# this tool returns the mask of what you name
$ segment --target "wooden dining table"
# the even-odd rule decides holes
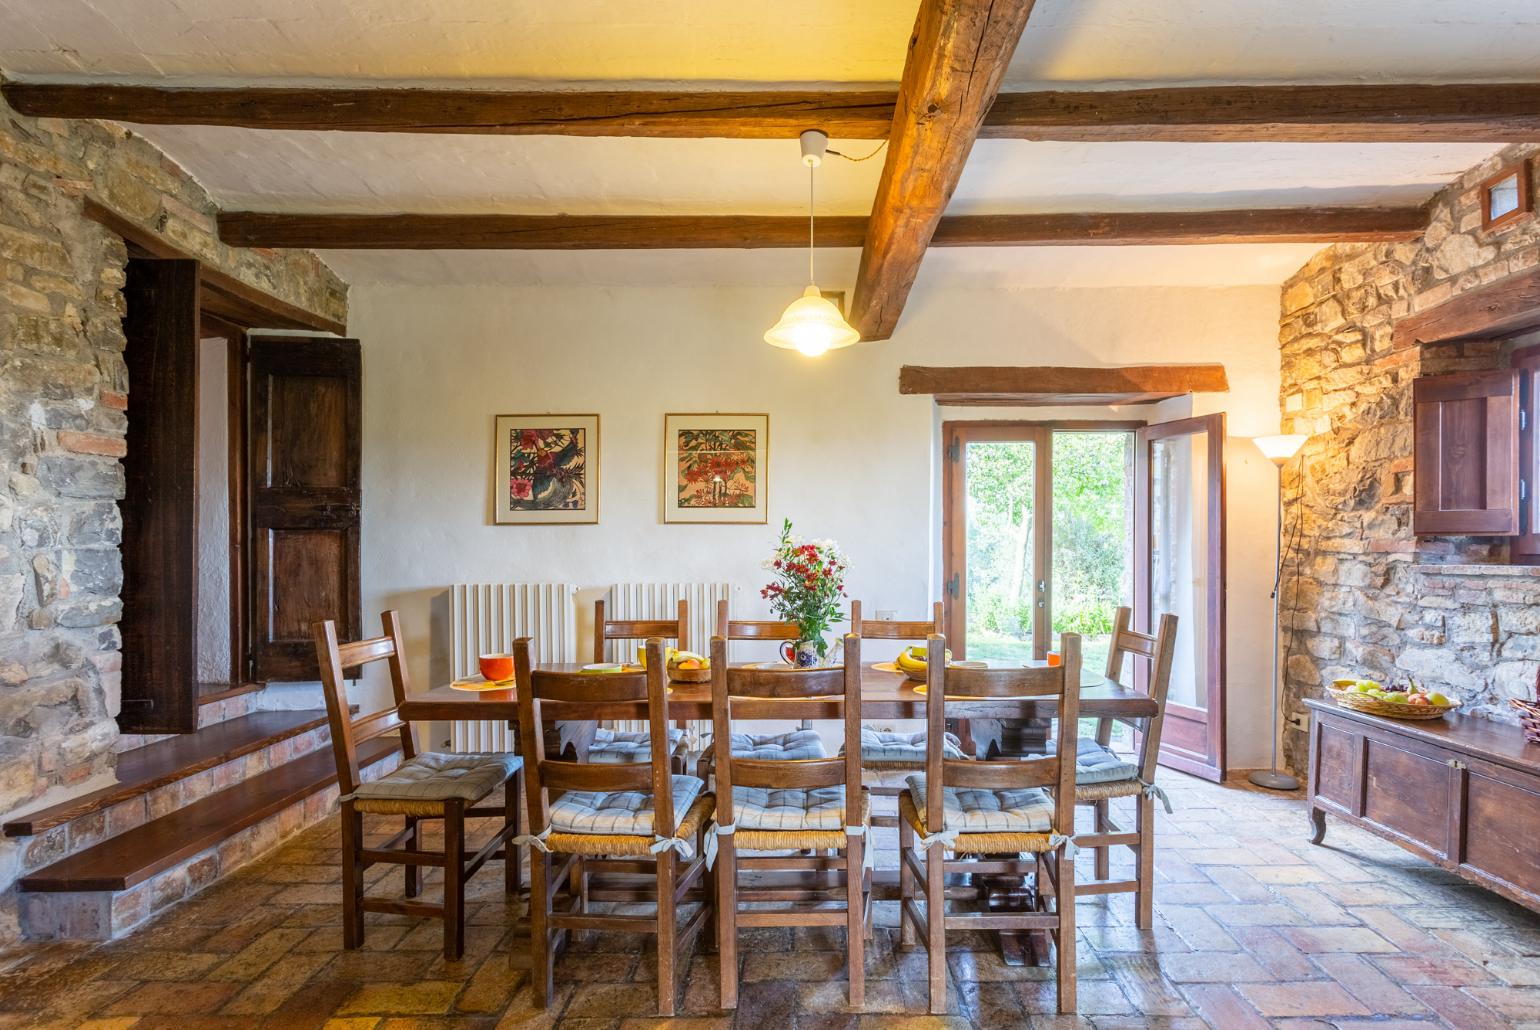
[[[475,720],[510,721],[517,720],[517,694],[511,684],[506,688],[467,690],[443,684],[410,696],[399,708],[400,717],[409,722]],[[868,666],[862,669],[862,716],[871,719],[924,719],[926,698],[922,685],[908,679],[904,674]],[[1153,700],[1100,674],[1087,672],[1082,674],[1081,718],[1119,717],[1146,718],[1157,714]],[[948,703],[965,705],[966,717],[976,719],[1026,719],[1051,717],[1058,706],[1054,697],[1038,698],[1010,698]],[[712,714],[711,684],[673,683],[668,693],[670,719],[707,720]],[[638,718],[638,703],[545,702],[553,717],[596,720]],[[815,698],[798,702],[807,706],[807,719],[840,719],[842,702],[836,698]],[[755,719],[755,702],[751,699],[734,699],[734,718]],[[583,665],[575,663],[543,663],[537,669],[570,673],[582,671]]]
[[[517,693],[514,687],[471,690],[442,685],[409,697],[397,710],[407,722],[475,720],[517,722]],[[903,674],[867,665],[862,671],[862,717],[872,719],[918,719],[926,717],[924,687]],[[1148,718],[1157,714],[1157,705],[1148,697],[1098,673],[1082,671],[1081,718]],[[1058,705],[1052,696],[960,701],[948,700],[949,707],[957,704],[967,719],[1023,720],[1052,718]],[[645,702],[617,704],[543,701],[551,717],[578,720],[636,719],[646,717]],[[672,683],[668,692],[670,720],[708,720],[712,713],[711,684]],[[1011,965],[1048,964],[1048,947],[1045,933],[1007,932],[999,936],[1002,959]],[[842,702],[836,698],[814,698],[797,702],[807,706],[806,719],[842,719]],[[897,869],[875,871],[873,889],[881,897],[897,897]],[[734,718],[756,718],[754,699],[733,699]],[[1034,905],[1030,890],[1007,888],[1008,904]],[[536,669],[569,673],[582,671],[579,663],[541,663]]]

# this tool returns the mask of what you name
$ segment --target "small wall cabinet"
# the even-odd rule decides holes
[[[1312,714],[1308,787],[1314,843],[1323,840],[1328,813],[1363,828],[1532,910],[1540,911],[1540,850],[1534,846],[1540,831],[1540,747],[1526,743],[1518,727],[1459,715],[1427,722],[1387,719],[1343,709],[1328,701],[1306,699]]]

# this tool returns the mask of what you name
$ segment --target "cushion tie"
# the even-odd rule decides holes
[[[1080,849],[1073,836],[1054,832],[1050,832],[1049,837],[1049,843],[1050,849],[1063,847],[1063,857],[1067,860],[1073,860]]]
[[[918,837],[914,844],[915,850],[926,850],[936,844],[943,844],[947,850],[952,850],[960,831],[954,829],[950,830],[943,830]]]
[[[536,851],[549,854],[550,850],[546,842],[552,828],[548,826],[536,835],[518,835],[512,838],[511,844],[515,846],[527,846]]]
[[[655,836],[653,844],[649,848],[650,854],[659,855],[666,851],[673,850],[681,859],[688,860],[693,858],[693,848],[688,840],[678,837],[667,837]]]
[[[718,844],[717,837],[722,836],[730,836],[734,834],[736,828],[735,823],[725,824],[718,823],[713,828],[714,832],[707,834],[705,845],[705,863],[708,870],[713,868],[718,852]]]
[[[1143,796],[1148,799],[1161,801],[1167,814],[1173,814],[1173,808],[1168,796],[1164,790],[1154,783],[1140,780]]]
[[[846,825],[845,832],[846,836],[861,837],[865,837],[868,828],[864,824],[857,826]]]

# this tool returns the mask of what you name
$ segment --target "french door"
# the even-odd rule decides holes
[[[1132,597],[1134,430],[1144,423],[1084,421],[1045,422],[949,422],[944,425],[944,568],[948,642],[956,657],[1002,661],[1042,659],[1063,631],[1082,636],[1084,667],[1099,673],[1106,665],[1114,610]]]
[[[1148,426],[1136,433],[1134,621],[1138,629],[1149,631],[1160,615],[1169,612],[1179,618],[1160,752],[1160,764],[1218,781],[1225,772],[1225,475],[1224,464],[1225,418],[1220,413]]]

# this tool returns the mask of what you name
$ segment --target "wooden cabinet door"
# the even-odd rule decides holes
[[[1518,459],[1519,455],[1519,373],[1514,368],[1493,371],[1420,378],[1414,382],[1415,496],[1413,527],[1416,534],[1518,535],[1520,528]]]
[[[1502,894],[1529,907],[1540,908],[1540,851],[1535,847],[1540,828],[1540,775],[1520,773],[1505,767],[1472,759],[1465,763],[1463,817],[1460,828],[1457,864],[1460,872],[1480,878]]]
[[[125,733],[190,733],[197,725],[195,626],[197,606],[197,525],[199,266],[196,260],[134,259],[129,260],[126,273],[125,358],[129,381],[125,498],[121,505],[123,523],[122,708],[117,721]]]
[[[1373,732],[1365,734],[1363,766],[1364,788],[1362,817],[1365,822],[1382,829],[1409,849],[1441,864],[1452,864],[1460,804],[1457,773],[1448,752],[1410,739]]]
[[[319,677],[311,627],[315,621],[334,618],[344,639],[359,639],[362,635],[359,576],[361,393],[361,355],[358,341],[294,337],[253,337],[250,342],[251,418],[248,465],[250,478],[252,659],[254,681],[311,680]]]

